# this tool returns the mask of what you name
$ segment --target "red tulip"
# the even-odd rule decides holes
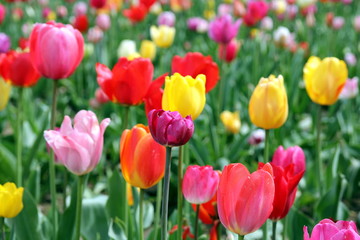
[[[94,8],[99,9],[105,6],[106,2],[106,0],[90,0],[90,6]]]
[[[128,9],[123,10],[123,15],[127,18],[133,23],[136,23],[142,21],[146,16],[148,12],[148,11],[147,7],[143,4],[140,3],[139,5],[133,5]]]
[[[45,77],[57,80],[58,79],[69,77],[75,70],[82,60],[84,52],[84,40],[80,32],[72,27],[71,25],[64,25],[60,23],[52,22],[44,24],[35,24],[35,25],[30,36],[30,50],[31,58],[35,68],[39,71],[39,73]]]
[[[151,84],[144,98],[146,116],[149,112],[154,109],[161,109],[162,107],[162,103],[163,89],[161,88],[165,81],[165,77],[167,76],[167,73],[159,77],[151,83]]]
[[[219,57],[220,59],[226,61],[226,62],[230,62],[234,60],[240,48],[240,43],[234,39],[227,45],[221,44],[219,46],[219,51],[218,49]]]
[[[30,43],[28,38],[26,38],[20,37],[18,41],[18,46],[23,50],[27,49],[28,48],[29,48]]]
[[[270,215],[273,208],[272,204],[274,199],[275,189],[271,164],[266,164],[263,168],[258,170],[251,174],[245,166],[239,163],[235,164],[231,164],[225,167],[220,178],[217,201],[218,203],[218,212],[220,220],[225,227],[231,231],[240,235],[244,235],[258,230]]]
[[[156,1],[157,0],[140,0],[140,3],[144,5],[144,7],[145,5],[147,9],[150,9],[152,6]]]
[[[97,80],[99,85],[112,102],[128,105],[138,105],[142,102],[147,93],[152,80],[154,68],[150,60],[143,58],[137,58],[131,61],[126,58],[120,58],[111,71],[106,65],[98,63],[96,64]]]
[[[10,81],[13,85],[21,87],[29,87],[35,85],[41,76],[37,71],[32,64],[30,54],[28,53],[18,53],[14,51],[10,51],[5,54],[0,54],[0,74],[5,80]]]
[[[74,21],[72,25],[74,26],[74,28],[78,30],[82,33],[86,32],[88,30],[89,24],[88,19],[86,15],[79,15],[77,16],[76,16]]]
[[[174,56],[172,60],[172,73],[179,73],[184,76],[189,75],[194,78],[200,74],[204,74],[206,77],[206,93],[213,89],[216,85],[220,78],[218,65],[213,61],[211,56],[204,56],[200,53],[196,52],[189,52],[183,57],[178,56]]]

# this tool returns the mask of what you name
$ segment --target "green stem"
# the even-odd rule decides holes
[[[179,148],[178,165],[178,198],[178,202],[177,206],[178,210],[177,221],[178,225],[177,240],[181,240],[182,236],[182,220],[183,216],[182,211],[183,203],[182,186],[183,168],[182,164],[183,162],[183,154],[184,146],[180,146]]]
[[[283,231],[283,240],[286,240],[286,236],[287,224],[288,220],[287,222],[287,218],[286,216],[283,220],[284,224]]]
[[[265,140],[264,155],[264,163],[267,163],[269,160],[269,131],[271,130],[266,129],[265,132]]]
[[[123,127],[124,130],[128,128],[129,120],[129,116],[130,106],[125,106],[124,112]]]
[[[124,201],[124,208],[125,212],[124,213],[125,230],[125,234],[128,238],[129,236],[128,228],[129,218],[129,213],[128,198],[127,189],[127,185],[126,181],[124,181],[125,185],[125,189],[124,196],[125,200]],[[124,113],[123,124],[122,126],[123,130],[127,129],[128,127],[129,120],[129,116],[130,106],[125,106]]]
[[[199,220],[198,219],[200,207],[200,204],[197,204],[196,207],[195,223],[194,233],[195,237],[195,240],[199,239],[198,238],[198,224]]]
[[[6,240],[5,229],[5,218],[1,217],[0,218],[0,228],[2,232],[2,239],[5,240]]]
[[[243,240],[244,238],[244,236],[242,235],[238,235],[238,240]]]
[[[263,232],[263,238],[264,240],[268,240],[268,230],[267,232],[268,228],[268,221],[267,221],[263,224],[262,228]]]
[[[63,169],[64,171],[64,175],[63,190],[63,212],[65,211],[66,207],[66,199],[67,195],[66,191],[68,180],[68,178],[67,169]]]
[[[318,175],[318,190],[321,198],[322,194],[323,196],[323,188],[324,178],[322,168],[323,168],[323,164],[321,156],[321,105],[318,105],[317,117],[316,128],[316,155]]]
[[[58,220],[56,202],[56,198],[55,167],[54,163],[55,161],[55,155],[53,151],[51,151],[51,158],[49,162],[50,185],[51,199],[51,208],[53,220],[53,236],[55,240],[57,232],[58,226]],[[50,129],[55,129],[56,117],[57,95],[58,89],[58,81],[60,80],[54,80],[53,83],[53,90],[52,103],[51,116]]]
[[[144,190],[142,189],[140,189],[140,198],[139,202],[140,208],[139,225],[140,231],[139,230],[140,234],[140,240],[144,240],[144,236],[143,221],[143,210],[144,194]]]
[[[18,98],[17,117],[16,125],[17,131],[16,130],[17,137],[16,135],[17,147],[17,165],[16,163],[17,171],[17,185],[18,187],[22,186],[22,137],[22,121],[23,101],[23,87],[19,87],[18,89],[19,91]]]
[[[168,209],[169,189],[170,182],[171,164],[171,147],[166,147],[166,160],[165,175],[164,179],[163,198],[162,207],[161,226],[161,240],[166,240],[167,238],[167,225]]]
[[[158,183],[157,188],[156,206],[155,220],[154,224],[155,228],[154,232],[155,231],[153,240],[158,240],[157,236],[158,234],[159,225],[160,215],[161,202],[162,194],[162,180]]]
[[[276,233],[277,221],[273,221],[272,230],[272,240],[276,240]]]
[[[77,197],[76,214],[76,224],[75,240],[80,240],[81,232],[81,219],[82,205],[82,201],[83,187],[85,175],[83,175],[78,177]]]

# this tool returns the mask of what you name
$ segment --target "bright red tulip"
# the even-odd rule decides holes
[[[213,89],[216,85],[220,78],[218,65],[213,61],[211,56],[204,56],[200,53],[196,52],[189,52],[183,57],[178,56],[174,56],[172,60],[172,73],[179,73],[184,76],[189,75],[194,78],[200,74],[204,74],[206,77],[206,93]]]
[[[165,77],[167,76],[167,73],[159,77],[151,83],[147,93],[144,98],[145,108],[146,116],[149,112],[154,109],[161,109],[162,107],[162,101],[163,91],[162,87],[165,81]]]
[[[219,45],[219,51],[218,49],[219,57],[220,59],[226,61],[226,62],[230,62],[234,60],[240,48],[240,43],[235,39],[233,39],[230,43],[226,45],[222,44]]]
[[[0,54],[0,74],[6,81],[10,81],[13,85],[21,87],[29,87],[35,85],[41,76],[38,72],[34,67],[31,61],[30,53],[19,53],[14,51],[10,51],[5,54]]]
[[[60,23],[52,22],[44,24],[35,24],[35,25],[30,36],[30,52],[32,61],[35,67],[42,76],[56,80],[69,77],[75,70],[82,60],[84,52],[84,40],[80,32],[72,27],[71,25],[64,25]]]
[[[146,16],[148,12],[148,11],[147,7],[143,4],[139,3],[141,4],[135,5],[133,5],[128,9],[123,10],[123,15],[127,18],[133,23],[141,22]]]
[[[85,15],[79,15],[77,16],[76,16],[74,21],[72,25],[74,26],[74,28],[78,30],[82,33],[86,32],[88,30],[89,24],[88,17]]]
[[[28,47],[29,49],[30,43],[28,38],[26,38],[20,37],[18,41],[18,46],[23,50],[27,49]]]
[[[149,128],[141,124],[137,124],[130,130],[125,130],[121,136],[120,145],[120,160],[122,173],[126,181],[133,186],[145,189],[152,187],[160,181],[164,174],[165,168],[166,155],[165,148],[154,141],[149,131]]]
[[[262,225],[270,215],[273,208],[272,204],[274,199],[275,191],[272,168],[270,164],[266,164],[263,168],[258,170],[251,174],[245,166],[239,163],[225,166],[221,176],[217,196],[219,219],[226,228],[235,233],[241,235],[245,235],[253,232],[260,228]]]

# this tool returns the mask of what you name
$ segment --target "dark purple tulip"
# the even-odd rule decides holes
[[[218,17],[212,21],[211,22],[210,21],[208,34],[211,39],[218,43],[223,44],[227,44],[237,35],[239,28],[241,24],[241,20],[239,19],[233,23],[232,21],[232,17],[231,16],[227,14],[228,15],[223,15]]]
[[[148,117],[149,128],[152,136],[156,142],[162,145],[167,146],[180,146],[185,144],[189,141],[193,134],[194,130],[194,125],[190,115],[184,118],[176,111],[172,112],[170,111],[158,110],[154,109],[149,112]]]

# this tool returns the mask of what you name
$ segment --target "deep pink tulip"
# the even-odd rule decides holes
[[[6,15],[6,9],[4,5],[0,4],[0,25],[2,23]]]
[[[341,221],[333,222],[332,220],[328,219],[323,219],[315,226],[312,232],[311,237],[309,237],[307,226],[304,226],[303,230],[304,232],[304,240],[360,240],[360,236],[357,230],[356,224],[352,221]]]
[[[225,61],[228,62],[232,62],[235,58],[240,48],[240,42],[239,42],[235,39],[233,39],[229,44],[225,45],[222,44],[220,45],[219,46],[218,52],[219,56],[220,59]]]
[[[257,22],[261,20],[266,16],[269,9],[269,8],[268,4],[264,1],[260,0],[253,0],[248,2],[247,9],[246,13],[244,17],[244,21],[246,25],[251,26],[255,25]]]
[[[222,15],[210,22],[209,27],[208,34],[211,39],[218,43],[223,44],[227,44],[237,35],[239,28],[241,24],[241,20],[239,19],[237,20],[233,23],[231,15]]]
[[[149,112],[148,117],[149,128],[153,138],[157,142],[162,145],[167,146],[180,146],[185,144],[189,141],[193,134],[194,130],[194,125],[190,115],[184,118],[181,116],[179,112],[164,111],[163,109],[157,110],[154,109]]]
[[[285,149],[281,146],[279,146],[276,151],[275,151],[272,159],[272,163],[277,166],[279,166],[285,168],[292,164],[294,165],[294,174],[297,174],[301,172],[305,171],[306,167],[305,156],[303,150],[298,146],[290,147],[287,149]]]
[[[105,6],[106,4],[106,0],[90,0],[89,3],[90,1],[90,6],[96,9],[99,9]]]
[[[64,25],[60,23],[53,22],[49,22],[45,24],[35,24],[30,36],[30,52],[33,64],[40,74],[48,78],[56,80],[69,77],[75,70],[82,60],[84,52],[84,40],[80,32],[76,30],[70,25]]]
[[[93,112],[82,110],[77,113],[74,119],[74,127],[72,127],[71,120],[68,116],[65,116],[61,126],[59,130],[46,130],[44,133],[45,140],[53,150],[58,159],[57,163],[62,164],[71,172],[77,175],[83,175],[91,171],[98,163],[102,154],[103,144],[103,137],[105,129],[111,123],[109,118],[103,120],[100,125],[96,116]]]
[[[215,194],[217,190],[219,182],[219,174],[215,171],[214,171],[212,166],[204,166],[192,165],[187,167],[187,169],[184,175],[182,186],[182,191],[184,196],[187,201],[193,204],[200,204],[205,203],[211,200]]]
[[[221,223],[229,230],[240,235],[245,235],[255,231],[263,225],[271,213],[273,208],[272,204],[274,199],[275,189],[271,164],[265,164],[263,168],[258,170],[251,174],[245,166],[239,163],[226,165],[221,175],[217,195],[218,212]]]

